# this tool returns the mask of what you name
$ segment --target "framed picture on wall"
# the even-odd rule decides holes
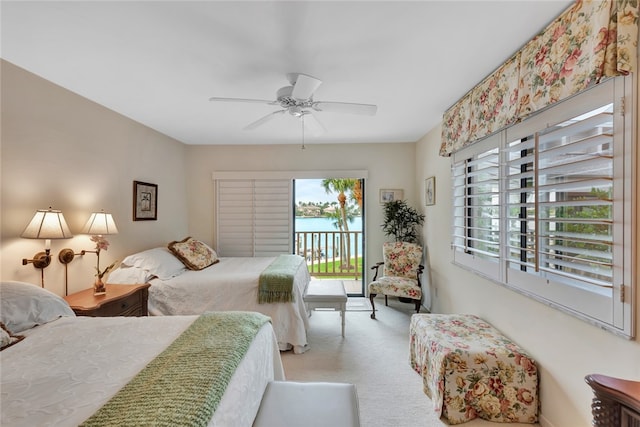
[[[435,203],[436,191],[435,180],[435,176],[434,176],[427,178],[425,181],[425,203],[427,206],[434,205]]]
[[[157,208],[158,186],[155,184],[137,181],[133,181],[133,221],[152,220],[157,220]]]
[[[380,193],[379,197],[380,199],[380,204],[404,199],[403,198],[403,190],[399,189],[380,189]]]

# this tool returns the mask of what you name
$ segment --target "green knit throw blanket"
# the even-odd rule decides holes
[[[97,412],[84,422],[81,426],[175,426],[179,425],[206,426],[216,410],[232,376],[258,331],[270,318],[259,313],[247,312],[209,312],[201,315],[163,352],[154,359]]]
[[[294,277],[300,265],[305,260],[298,255],[286,254],[281,254],[266,268],[262,272],[259,279],[259,286],[258,303],[290,302],[294,301],[293,288]]]

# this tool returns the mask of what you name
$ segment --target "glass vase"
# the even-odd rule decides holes
[[[96,278],[94,284],[94,295],[105,295],[106,293],[106,288],[105,284],[102,279],[103,278],[97,277]]]

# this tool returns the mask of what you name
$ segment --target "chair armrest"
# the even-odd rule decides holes
[[[372,265],[371,270],[375,270],[375,274],[374,275],[373,280],[374,282],[377,278],[378,273],[379,269],[380,266],[384,265],[384,262],[377,262],[373,267]]]

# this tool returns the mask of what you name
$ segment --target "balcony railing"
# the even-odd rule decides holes
[[[357,280],[362,279],[362,239],[362,231],[307,231],[295,233],[295,251],[306,259],[309,271],[312,276],[325,277],[339,277]]]

